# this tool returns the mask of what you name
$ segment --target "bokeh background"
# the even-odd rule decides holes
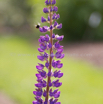
[[[64,63],[64,67],[61,69],[65,76],[61,80],[64,84],[60,87],[61,95],[59,100],[63,104],[103,104],[103,1],[101,0],[57,0],[58,12],[60,14],[60,18],[57,23],[63,23],[63,28],[60,30],[54,30],[55,34],[64,35],[64,40],[60,43],[64,45],[64,49],[65,57],[62,61]],[[37,72],[35,67],[39,61],[37,58],[38,53],[37,49],[39,45],[38,41],[37,41],[40,35],[46,35],[40,33],[39,30],[35,29],[35,25],[38,23],[41,23],[41,26],[47,25],[46,23],[42,24],[41,21],[41,16],[48,17],[42,11],[45,6],[45,0],[0,0],[0,104],[31,104],[34,99],[34,95],[31,92],[35,89],[34,85],[36,82],[35,72],[36,74]]]

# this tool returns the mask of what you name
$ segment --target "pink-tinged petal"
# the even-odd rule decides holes
[[[62,53],[60,59],[64,58],[65,55],[63,54]]]
[[[38,65],[36,67],[38,70],[42,70],[43,68],[43,67]]]
[[[57,29],[61,29],[62,27],[62,23],[58,25],[57,24]]]
[[[63,35],[61,36],[56,37],[57,40],[62,41],[64,37]]]
[[[42,61],[44,61],[44,57],[39,55],[38,54],[37,58]]]
[[[58,76],[58,78],[61,78],[63,75],[63,73],[59,73]]]
[[[62,50],[64,49],[61,48],[57,49],[57,51],[58,52],[62,53],[64,51]]]
[[[61,104],[61,102],[57,102],[54,104]]]
[[[60,95],[60,91],[58,91],[55,95],[54,93],[54,98],[58,98]]]
[[[57,68],[62,68],[63,66],[63,64],[61,63],[57,65]]]
[[[39,28],[40,32],[44,32],[43,31],[42,27]]]
[[[39,53],[40,52],[42,52],[45,51],[40,48],[38,48]]]

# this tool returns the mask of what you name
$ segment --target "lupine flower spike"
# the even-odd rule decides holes
[[[36,57],[41,61],[46,63],[45,64],[39,63],[38,64],[36,67],[38,72],[36,75],[37,79],[37,83],[35,85],[35,91],[33,91],[33,94],[35,95],[35,99],[37,99],[31,103],[36,104],[61,104],[61,102],[58,102],[58,99],[60,95],[60,92],[58,88],[59,87],[62,85],[62,82],[59,81],[59,77],[60,79],[63,75],[63,74],[60,69],[61,68],[63,67],[63,63],[58,59],[62,59],[64,57],[63,50],[63,46],[60,45],[59,41],[62,41],[64,37],[63,35],[59,36],[58,34],[54,34],[53,31],[55,29],[60,29],[62,28],[62,24],[60,22],[60,24],[56,22],[60,17],[60,15],[55,13],[58,11],[58,7],[56,5],[55,7],[56,1],[57,0],[46,0],[45,3],[47,7],[43,9],[43,12],[47,14],[48,14],[47,19],[42,16],[41,18],[41,22],[43,23],[45,22],[49,23],[49,27],[47,26],[40,27],[39,25],[37,26],[42,33],[50,32],[50,36],[47,34],[44,35],[46,36],[40,36],[39,40],[38,40],[40,44],[39,43],[40,48],[39,46],[38,50],[40,54]],[[53,44],[53,40],[58,40],[54,43]],[[49,53],[48,55],[47,51],[48,49]],[[56,80],[52,80],[52,78],[54,79]]]

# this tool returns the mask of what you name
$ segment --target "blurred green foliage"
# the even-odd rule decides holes
[[[62,32],[65,36],[65,40],[70,40],[75,41],[80,40],[78,41],[83,40],[103,40],[103,28],[102,30],[103,24],[103,19],[101,19],[102,18],[103,14],[103,8],[102,1],[100,0],[65,0],[65,3],[63,0],[59,1],[57,0],[58,2],[58,9],[59,7],[58,11],[60,14],[61,18],[58,20],[63,23],[63,27],[60,31],[61,34]],[[93,13],[96,12],[97,14],[93,16],[89,22],[89,20],[92,13]],[[95,22],[99,20],[97,19],[100,19],[100,24],[98,22],[98,26],[95,26],[97,24],[94,24],[94,23]],[[92,21],[93,23],[92,22],[93,26],[89,25]],[[99,18],[98,17],[98,14],[102,17]]]
[[[102,20],[103,14],[103,10],[102,1],[100,0],[65,0],[65,2],[62,0],[55,0],[57,1],[58,11],[61,17],[58,21],[58,23],[62,23],[63,24],[63,28],[60,30],[59,31],[55,30],[55,32],[60,34],[60,35],[64,34],[65,36],[64,40],[69,41],[75,41],[94,40],[103,40],[103,28],[102,30],[103,24],[103,18]],[[44,14],[43,11],[42,11],[45,6],[45,0],[6,0],[0,0],[0,26],[9,26],[17,28],[18,27],[22,27],[26,25],[30,26],[35,32],[36,33],[40,35],[34,28],[34,24],[40,23],[41,21],[41,16],[43,16],[47,18],[47,14]],[[45,24],[41,24],[42,27]],[[25,30],[27,29],[26,27]],[[94,12],[94,16],[93,14]],[[98,24],[95,24],[96,23]]]
[[[36,68],[35,67],[39,61],[37,58],[38,53],[37,50],[37,44],[31,46],[30,42],[29,42],[23,38],[17,37],[18,36],[12,37],[13,36],[9,37],[5,36],[7,37],[0,37],[0,90],[8,95],[13,99],[19,103],[17,104],[31,104],[34,99],[33,91],[35,87],[34,84],[36,83],[36,79],[35,75],[37,72]],[[59,101],[61,101],[62,104],[103,104],[103,70],[100,70],[96,68],[95,67],[83,62],[83,61],[74,60],[67,57],[66,57],[61,61],[64,63],[64,67],[60,70],[64,73],[64,76],[59,80],[63,82],[63,84],[60,88],[61,94]]]
[[[30,24],[30,17],[32,14],[31,10],[31,6],[29,5],[28,4],[26,0],[21,0],[23,1],[19,0],[0,0],[0,25],[4,26],[19,27],[25,25]]]

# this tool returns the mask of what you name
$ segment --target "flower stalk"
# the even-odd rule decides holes
[[[51,78],[52,77],[48,76],[47,84],[47,88],[46,89],[47,95],[45,99],[45,101],[48,101],[48,96],[49,98],[48,94],[49,96],[49,83],[51,79]],[[49,69],[48,73],[51,72],[52,64],[52,58],[50,55],[49,61]],[[53,47],[53,43],[52,36],[53,30],[51,28],[50,33],[50,42]],[[49,16],[50,14],[50,26],[52,26],[52,15],[51,10]],[[51,46],[50,50],[50,54],[51,56],[52,51],[53,51]],[[50,6],[49,11],[51,9],[52,5],[52,4],[50,4]],[[52,0],[51,1],[51,3],[52,3]]]
[[[55,60],[58,59],[62,59],[64,56],[64,54],[62,54],[63,50],[63,45],[62,47],[59,43],[59,41],[62,41],[64,37],[63,35],[61,36],[60,37],[57,33],[56,36],[53,32],[54,29],[60,29],[62,28],[62,24],[58,24],[55,20],[59,19],[60,17],[60,15],[56,13],[58,9],[58,7],[54,6],[56,4],[56,0],[46,0],[45,3],[48,7],[43,9],[43,12],[47,14],[48,14],[48,18],[46,19],[43,17],[41,17],[41,21],[42,23],[46,22],[49,23],[50,26],[49,27],[47,26],[39,27],[40,32],[45,33],[48,31],[49,33],[50,31],[50,37],[47,33],[45,36],[40,36],[39,40],[38,40],[40,44],[40,48],[38,48],[38,50],[40,53],[41,54],[37,56],[38,59],[42,61],[45,61],[45,65],[44,65],[40,63],[36,66],[38,73],[36,74],[37,80],[37,82],[39,83],[35,84],[36,88],[34,92],[33,90],[33,94],[37,97],[35,97],[36,101],[31,102],[34,104],[61,104],[61,102],[57,102],[60,95],[60,91],[57,90],[59,89],[55,89],[53,92],[51,87],[57,88],[61,86],[62,84],[62,82],[59,82],[59,77],[60,79],[63,75],[60,70],[59,71],[57,70],[54,71],[53,69],[58,69],[62,68],[63,66],[63,62],[62,64],[60,60]],[[52,77],[58,78],[57,80],[53,80],[52,82]],[[54,39],[58,41],[53,44],[53,41]],[[47,51],[45,50],[49,50],[50,51],[49,54],[45,52]],[[55,51],[56,51],[56,53],[52,52]],[[41,98],[44,97],[44,100]],[[45,70],[45,68],[47,69],[49,70]],[[47,81],[44,80],[48,79],[47,80]],[[53,23],[54,21],[54,25]]]

